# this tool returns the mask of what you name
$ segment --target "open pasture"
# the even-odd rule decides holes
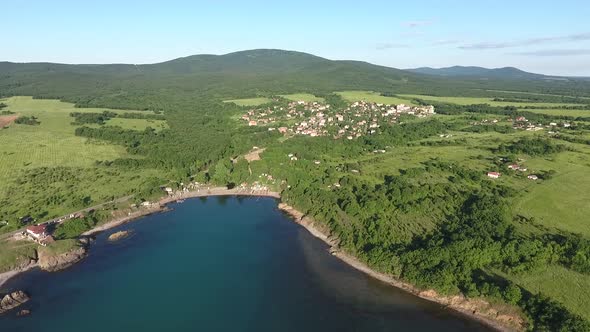
[[[503,107],[507,106],[524,107],[532,107],[544,109],[561,108],[564,106],[579,106],[582,104],[562,103],[524,102],[498,101],[494,101],[493,98],[483,97],[461,97],[439,96],[404,94],[399,96],[400,98],[415,99],[420,99],[428,102],[429,101],[444,103],[449,103],[461,105],[484,104],[488,104],[492,106]]]
[[[348,102],[363,101],[378,103],[393,105],[402,104],[415,105],[409,98],[405,99],[396,97],[382,96],[379,92],[368,91],[353,90],[349,91],[340,91],[335,93],[339,95]]]
[[[246,98],[240,99],[226,100],[223,102],[228,103],[233,103],[239,106],[257,106],[271,102],[272,101],[268,98],[262,97],[258,97],[254,98]]]
[[[537,170],[555,170],[555,174],[551,179],[534,183],[527,187],[521,198],[515,204],[515,213],[528,217],[534,217],[535,222],[550,228],[555,228],[575,233],[579,233],[585,236],[590,236],[590,204],[587,204],[590,200],[590,170],[590,149],[586,148],[584,153],[576,152],[564,152],[555,156],[544,158],[534,158],[526,161],[527,167]],[[576,148],[580,149],[581,145]]]
[[[589,117],[590,119],[590,110],[586,110],[560,109],[545,109],[542,108],[538,109],[526,109],[525,111],[537,113],[550,115],[557,116],[561,116],[582,117]]]
[[[111,160],[128,155],[124,147],[100,142],[92,141],[74,134],[76,126],[72,125],[73,118],[68,115],[72,112],[101,112],[108,109],[87,109],[75,108],[73,104],[65,103],[55,100],[36,100],[29,97],[12,97],[1,101],[7,105],[6,109],[22,116],[36,116],[41,124],[33,126],[13,123],[6,129],[0,129],[0,195],[4,193],[6,183],[21,170],[39,167],[72,166],[86,167],[91,166],[98,160]]]
[[[316,97],[315,95],[306,93],[298,93],[294,94],[290,94],[282,95],[279,96],[292,101],[297,101],[314,102],[314,101],[318,102],[322,102],[325,100],[324,99],[320,97]]]
[[[590,305],[588,305],[588,299],[590,299],[590,289],[586,285],[590,284],[590,276],[573,271],[558,265],[549,265],[539,270],[515,275],[511,274],[497,273],[503,276],[523,287],[534,294],[539,293],[550,296],[565,306],[573,312],[587,319],[590,319]]]

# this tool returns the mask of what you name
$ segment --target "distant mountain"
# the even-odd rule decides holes
[[[454,67],[439,68],[423,67],[412,69],[407,69],[408,72],[430,75],[437,76],[455,77],[476,78],[512,79],[554,79],[555,77],[526,72],[514,67],[492,68],[492,69],[474,66],[452,66]]]
[[[263,94],[305,92],[324,94],[341,90],[369,90],[381,92],[453,95],[460,91],[470,91],[474,89],[487,89],[523,91],[541,91],[560,94],[590,95],[590,84],[586,81],[532,74],[513,68],[488,69],[477,67],[455,67],[439,69],[425,68],[402,70],[358,61],[332,60],[301,52],[272,49],[256,49],[220,55],[203,54],[189,56],[154,64],[88,64],[24,63],[0,62],[0,97],[14,95],[31,95],[43,98],[56,98],[76,102],[80,105],[131,107],[141,100],[147,105],[156,104],[169,97],[176,102],[189,99],[197,95],[205,99],[213,97],[221,99],[230,96],[251,96]]]

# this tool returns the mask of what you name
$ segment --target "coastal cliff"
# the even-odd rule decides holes
[[[41,269],[47,271],[52,272],[61,270],[69,267],[74,264],[78,262],[87,256],[87,250],[85,246],[81,243],[73,248],[63,252],[61,252],[47,248],[40,248],[38,251],[38,264]]]

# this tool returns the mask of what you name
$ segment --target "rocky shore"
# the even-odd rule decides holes
[[[0,314],[4,313],[17,307],[25,303],[31,299],[27,294],[22,291],[16,291],[5,295],[0,301]]]
[[[328,229],[294,208],[284,203],[279,203],[278,208],[292,217],[294,221],[304,227],[315,237],[320,239],[330,246],[330,252],[347,264],[356,269],[381,281],[408,292],[414,295],[427,300],[441,304],[471,318],[481,322],[499,331],[520,331],[525,329],[525,323],[521,317],[514,315],[502,313],[487,301],[480,299],[470,299],[460,295],[448,296],[439,295],[436,291],[419,289],[410,284],[396,279],[391,276],[375,271],[366,264],[351,255],[347,254],[338,247],[338,239],[330,235]]]
[[[75,264],[80,261],[87,256],[87,251],[86,246],[82,245],[82,246],[76,248],[69,251],[63,253],[55,254],[45,248],[40,248],[38,251],[38,265],[43,271],[53,272],[65,269]]]

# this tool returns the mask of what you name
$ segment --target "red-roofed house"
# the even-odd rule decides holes
[[[45,238],[47,235],[47,228],[45,224],[41,225],[30,226],[26,228],[26,230],[27,234],[31,235],[33,238],[39,240]]]
[[[488,172],[487,175],[488,177],[496,179],[500,177],[501,175],[500,173],[496,172]]]

